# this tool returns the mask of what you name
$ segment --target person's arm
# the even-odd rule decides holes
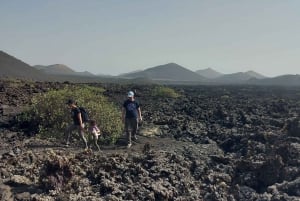
[[[95,126],[95,127],[97,133],[101,133],[100,129],[98,128],[100,127]]]
[[[138,112],[138,116],[140,121],[142,121],[142,117],[141,110],[140,106],[137,110]]]

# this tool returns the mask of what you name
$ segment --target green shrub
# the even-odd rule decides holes
[[[32,103],[30,107],[19,119],[19,121],[27,121],[29,125],[34,126],[38,133],[42,137],[50,137],[61,138],[66,128],[72,121],[70,113],[70,110],[66,104],[67,99],[72,99],[76,101],[78,106],[84,107],[88,111],[90,118],[96,120],[97,123],[105,137],[105,141],[113,144],[122,133],[122,128],[121,115],[119,109],[105,98],[102,93],[104,89],[83,85],[85,86],[70,86],[60,90],[52,90],[46,93],[35,96],[32,100]]]
[[[223,100],[228,99],[231,97],[228,95],[224,95],[220,97],[222,98],[220,99],[225,99]]]
[[[168,87],[162,86],[158,86],[154,88],[152,92],[152,95],[156,97],[161,97],[176,98],[180,96],[174,89]]]

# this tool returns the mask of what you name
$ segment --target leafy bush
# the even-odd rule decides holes
[[[180,96],[174,89],[168,87],[162,86],[158,86],[154,88],[152,92],[152,95],[156,97],[161,97],[176,98]]]
[[[69,86],[60,90],[52,90],[46,93],[35,96],[32,100],[32,103],[30,107],[19,119],[19,121],[28,122],[25,124],[31,126],[39,133],[41,137],[57,137],[61,138],[66,128],[72,121],[69,108],[66,104],[67,99],[72,99],[76,101],[78,106],[84,107],[88,111],[90,118],[96,120],[97,123],[105,137],[105,141],[108,143],[114,143],[120,135],[122,131],[122,124],[120,116],[121,116],[119,109],[105,98],[102,93],[104,89],[83,85],[85,86]]]

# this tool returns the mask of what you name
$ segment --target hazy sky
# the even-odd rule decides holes
[[[229,73],[253,70],[268,76],[274,76],[282,74],[300,74],[300,0],[294,0],[172,0],[0,0],[0,49],[18,58],[31,65],[47,65],[59,63],[67,65],[77,71],[82,71],[86,70],[96,74],[109,74],[113,75],[173,62],[192,70],[197,70],[209,67],[223,73]]]

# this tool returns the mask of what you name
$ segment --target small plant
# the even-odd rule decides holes
[[[69,99],[74,99],[77,103],[78,106],[82,106],[89,112],[89,116],[96,121],[102,132],[105,136],[104,140],[108,143],[114,143],[122,132],[122,123],[120,118],[121,114],[118,108],[106,99],[103,95],[103,89],[84,85],[85,86],[69,86],[60,90],[52,90],[46,93],[35,96],[32,100],[31,105],[28,110],[21,115],[18,119],[21,124],[30,125],[32,130],[37,132],[42,137],[48,137],[61,138],[66,128],[72,121],[69,108],[67,107],[66,102]]]
[[[180,96],[174,89],[168,87],[162,86],[158,86],[154,88],[152,92],[152,95],[156,97],[161,97],[176,98]]]
[[[231,97],[228,95],[225,95],[221,96],[221,99],[226,100],[224,99],[229,99]]]

